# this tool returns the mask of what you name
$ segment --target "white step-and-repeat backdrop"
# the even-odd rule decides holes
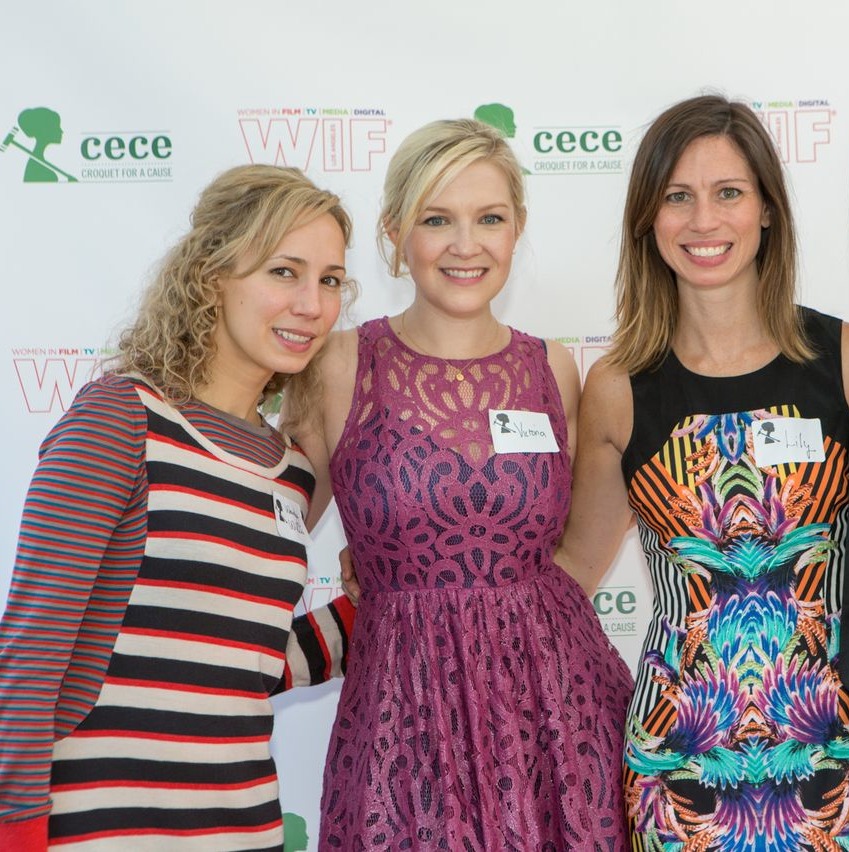
[[[346,323],[401,310],[411,298],[411,284],[389,278],[377,258],[373,236],[382,180],[389,157],[405,134],[431,119],[475,115],[505,130],[528,173],[529,218],[510,284],[497,305],[503,321],[570,346],[583,373],[604,350],[610,332],[619,223],[630,160],[643,128],[665,105],[708,90],[749,101],[775,136],[791,182],[802,248],[802,299],[820,309],[849,318],[849,7],[831,0],[717,0],[710,4],[683,4],[677,0],[570,2],[563,0],[430,0],[426,3],[335,0],[147,0],[135,3],[98,0],[5,3],[0,36],[0,259],[3,271],[0,331],[3,496],[0,517],[0,600],[4,600],[12,570],[19,512],[41,439],[71,401],[128,317],[153,265],[184,228],[198,192],[218,171],[243,162],[270,162],[295,166],[340,194],[355,218],[356,233],[348,264],[363,291]],[[279,701],[275,743],[287,821],[287,849],[315,849],[321,772],[339,684],[285,696]],[[650,593],[635,538],[630,538],[594,600],[601,621],[629,663],[635,666],[650,610]],[[336,556],[343,536],[332,512],[316,534],[304,605],[312,608],[339,592]]]

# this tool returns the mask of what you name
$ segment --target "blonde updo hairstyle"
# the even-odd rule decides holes
[[[352,229],[351,221],[336,195],[318,188],[297,169],[265,165],[244,165],[225,171],[203,190],[191,216],[191,228],[164,259],[152,284],[145,291],[134,323],[121,333],[111,371],[139,373],[178,405],[196,396],[210,379],[209,369],[215,352],[214,332],[217,325],[221,278],[246,277],[263,265],[286,234],[328,213],[336,220],[348,246]],[[290,400],[291,408],[304,411],[317,385],[317,369],[314,357],[290,391],[301,400]],[[276,373],[265,388],[265,394],[277,393],[292,377]]]
[[[521,168],[512,150],[500,132],[488,125],[472,119],[437,120],[420,128],[406,137],[390,161],[384,185],[383,201],[378,228],[378,247],[394,278],[405,274],[403,247],[422,210],[451,183],[463,169],[479,161],[489,162],[500,168],[507,180],[515,212],[517,236],[522,232],[526,219],[524,182]]]

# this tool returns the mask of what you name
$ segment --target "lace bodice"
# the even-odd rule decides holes
[[[565,418],[556,381],[547,364],[543,341],[514,330],[505,350],[462,365],[463,381],[457,380],[458,364],[414,352],[395,335],[385,318],[367,323],[359,330],[360,357],[353,406],[331,464],[333,484],[363,591],[491,586],[517,582],[550,557],[568,513],[571,482]],[[547,412],[561,452],[494,454],[490,428],[490,409],[511,409]]]

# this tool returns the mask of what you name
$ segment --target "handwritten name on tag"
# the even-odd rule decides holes
[[[821,421],[817,418],[808,419],[800,418],[775,418],[755,421],[751,424],[755,459],[756,464],[761,467],[791,462],[821,462],[825,460]]]
[[[294,501],[282,494],[275,491],[273,497],[274,514],[278,533],[281,537],[287,538],[308,546],[312,541],[306,528],[300,507]]]
[[[494,450],[498,454],[504,453],[559,452],[559,447],[553,433],[550,421],[547,413],[516,410],[499,410],[489,409],[490,427]]]

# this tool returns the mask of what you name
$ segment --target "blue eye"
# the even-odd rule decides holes
[[[481,218],[481,223],[487,225],[493,225],[498,224],[504,221],[503,217],[497,214],[487,214]]]
[[[423,224],[434,227],[441,226],[446,224],[447,220],[444,216],[438,215],[434,215],[426,218],[423,222]]]
[[[725,187],[720,190],[720,197],[724,199],[729,200],[734,199],[738,197],[742,194],[740,190],[734,187]]]
[[[665,200],[670,203],[674,204],[678,204],[686,202],[689,198],[688,194],[684,191],[678,191],[670,193],[666,196]]]

